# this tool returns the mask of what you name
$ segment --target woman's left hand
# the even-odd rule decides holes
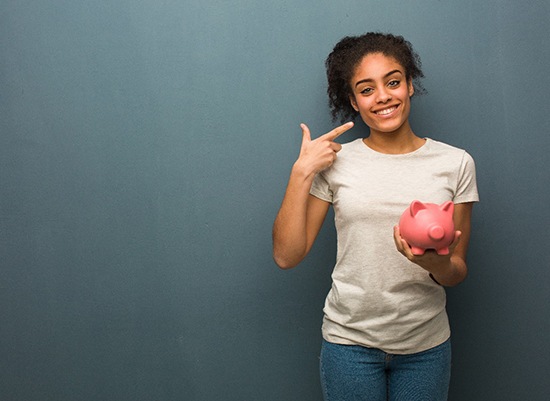
[[[421,267],[431,274],[433,279],[442,285],[447,286],[453,286],[458,284],[466,278],[468,271],[466,263],[466,257],[471,228],[471,219],[473,203],[463,203],[459,204],[455,204],[453,219],[455,228],[456,228],[454,241],[449,247],[449,255],[438,255],[434,250],[428,250],[422,255],[414,255],[409,244],[401,237],[398,225],[394,228],[394,239],[397,250],[409,260]]]
[[[456,231],[453,242],[449,246],[449,255],[440,255],[435,252],[435,250],[427,249],[423,255],[415,255],[406,240],[401,237],[399,226],[394,226],[394,239],[397,250],[412,262],[418,264],[431,272],[429,268],[430,262],[432,259],[436,264],[441,263],[440,257],[449,258],[460,241],[461,231]],[[422,266],[427,263],[427,267]]]
[[[455,249],[459,243],[461,238],[462,232],[457,230],[455,233],[455,237],[449,248],[449,253],[446,255],[438,255],[435,250],[428,249],[421,255],[414,255],[409,244],[401,237],[399,227],[395,225],[394,230],[394,240],[397,250],[410,261],[416,264],[434,276],[437,277],[444,275],[453,268],[452,257]]]

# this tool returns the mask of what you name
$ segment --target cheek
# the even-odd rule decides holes
[[[370,98],[360,98],[356,103],[358,108],[360,112],[366,112],[370,109],[371,105]]]

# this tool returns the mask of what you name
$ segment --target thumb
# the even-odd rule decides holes
[[[300,126],[302,130],[302,145],[303,145],[308,142],[311,142],[311,136],[310,131],[306,124],[302,123],[301,122]]]

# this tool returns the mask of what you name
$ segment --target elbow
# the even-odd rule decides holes
[[[446,286],[449,287],[455,287],[465,281],[468,275],[468,270],[466,269],[462,271],[461,271],[459,275],[455,279],[455,280],[448,285]]]
[[[273,255],[273,259],[278,267],[283,270],[288,270],[293,268],[297,266],[299,262],[295,262],[290,260],[287,258],[281,256],[274,253]]]
[[[273,252],[273,259],[276,264],[280,269],[285,270],[291,269],[297,266],[303,259],[303,257],[290,254],[286,252],[278,247],[274,247]]]
[[[466,263],[463,258],[457,257],[451,257],[451,267],[452,267],[449,271],[448,275],[442,277],[440,282],[442,286],[449,287],[454,287],[462,283],[466,278],[468,274],[468,269]]]
[[[304,259],[307,254],[307,249],[302,249],[302,247],[296,246],[293,244],[289,244],[288,241],[277,240],[274,234],[273,242],[272,255],[273,259],[276,264],[280,269],[285,270],[291,269],[295,267]]]

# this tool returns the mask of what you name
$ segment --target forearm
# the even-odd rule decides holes
[[[432,277],[438,284],[447,287],[452,287],[458,285],[466,278],[468,270],[465,260],[459,256],[453,256],[448,259],[448,263],[433,267],[429,270]]]
[[[282,268],[290,268],[295,266],[302,261],[308,251],[307,222],[307,207],[309,192],[314,175],[304,170],[296,163],[293,167],[282,203],[281,207],[277,215],[273,228],[273,256],[276,263]]]

